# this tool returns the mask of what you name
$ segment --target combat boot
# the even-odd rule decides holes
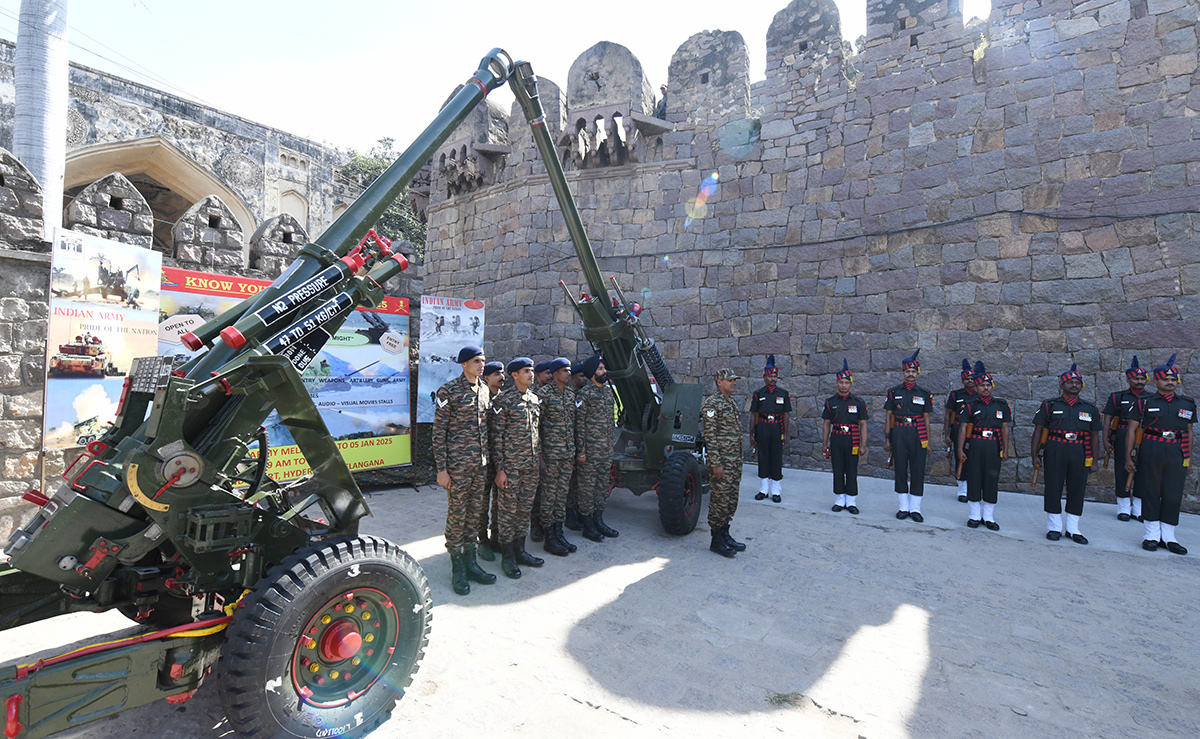
[[[567,556],[569,551],[560,538],[558,532],[561,524],[554,524],[546,532],[543,545],[544,550],[548,553],[557,556]]]
[[[525,537],[523,536],[514,540],[514,550],[515,558],[518,564],[535,567],[540,567],[544,565],[544,560],[528,553],[525,548]],[[552,537],[546,536],[547,542]]]
[[[592,517],[596,528],[605,538],[616,538],[620,535],[618,531],[608,526],[603,520],[603,510],[598,510],[593,513]]]
[[[504,574],[511,579],[519,579],[522,575],[521,571],[517,565],[515,551],[515,539],[514,541],[505,543],[502,547],[502,555],[501,564]]]
[[[720,529],[713,529],[711,533],[711,538],[710,551],[721,555],[728,558],[733,558],[735,555],[735,551],[728,543],[725,539]]]
[[[470,585],[466,577],[463,561],[463,553],[450,553],[452,568],[452,585],[454,592],[460,595],[466,595],[470,593]]]
[[[539,516],[535,514],[536,515],[531,516],[529,537],[533,542],[543,542],[544,534],[542,523]]]
[[[570,506],[566,508],[564,525],[567,529],[575,531],[581,531],[581,516],[576,506]]]
[[[566,548],[569,554],[577,551],[578,547],[565,538],[563,529],[564,525],[562,522],[554,524],[554,533],[560,544]]]
[[[604,538],[603,534],[598,530],[595,524],[594,516],[580,514],[579,519],[582,526],[582,535],[588,539],[597,542],[602,542]]]
[[[478,558],[490,562],[495,561],[495,555],[487,535],[486,527],[479,531],[479,545],[477,551]]]
[[[733,539],[729,531],[729,525],[727,524],[721,528],[721,532],[724,540],[734,551],[738,552],[745,551],[746,545]]]
[[[480,567],[476,559],[476,545],[471,544],[464,546],[462,558],[466,577],[468,579],[481,584],[494,584],[496,580],[496,576],[487,572]]]

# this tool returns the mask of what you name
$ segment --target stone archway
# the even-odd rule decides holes
[[[172,226],[189,208],[209,195],[217,195],[238,222],[242,233],[253,233],[257,220],[240,195],[223,182],[216,174],[205,168],[161,137],[150,137],[131,141],[96,145],[73,150],[67,154],[63,197],[68,200],[93,182],[113,172],[119,172],[127,178],[149,203],[154,215],[154,248],[169,254],[174,253],[171,237]]]

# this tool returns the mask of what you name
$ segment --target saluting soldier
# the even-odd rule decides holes
[[[460,350],[456,360],[462,367],[462,375],[441,386],[435,393],[435,413],[432,444],[437,473],[437,482],[447,491],[448,507],[445,531],[446,547],[450,554],[452,566],[452,585],[455,592],[463,596],[470,592],[469,580],[482,584],[493,584],[496,576],[486,572],[477,564],[476,553],[478,527],[486,484],[489,453],[488,420],[490,401],[487,385],[480,378],[486,361],[482,348],[468,344]]]
[[[1162,547],[1175,554],[1186,555],[1188,550],[1176,540],[1175,531],[1178,524],[1185,477],[1189,470],[1191,432],[1196,419],[1197,405],[1193,398],[1176,393],[1179,383],[1179,374],[1173,363],[1177,357],[1174,353],[1166,364],[1155,368],[1154,377],[1158,392],[1151,397],[1138,399],[1129,415],[1130,422],[1126,442],[1126,469],[1135,475],[1135,485],[1139,486],[1143,503],[1144,535],[1142,547],[1150,552]],[[1139,428],[1142,432],[1141,446],[1135,459],[1132,452]]]
[[[787,435],[789,414],[792,410],[788,391],[777,387],[778,371],[773,354],[768,356],[763,372],[765,385],[753,394],[750,407],[751,417],[750,442],[752,450],[757,451],[760,486],[754,500],[763,500],[769,494],[773,502],[781,502],[782,461],[783,443]]]
[[[959,418],[967,402],[974,398],[974,374],[968,359],[964,358],[962,362],[961,382],[963,388],[951,390],[945,404],[944,423],[944,439],[950,454],[951,471],[955,471],[962,450],[958,447],[959,431]],[[958,502],[968,503],[966,480],[964,474],[956,474]]]
[[[570,385],[571,363],[566,357],[558,357],[549,363],[552,381],[537,391],[542,400],[541,431],[542,451],[546,471],[542,476],[542,494],[540,517],[545,527],[544,550],[556,556],[566,556],[578,548],[565,539],[563,527],[570,483],[575,466],[577,425],[576,420],[576,393]]]
[[[479,558],[490,562],[495,561],[495,552],[499,551],[497,500],[495,494],[495,459],[494,440],[489,433],[489,462],[487,466],[487,483],[480,511],[480,522],[478,530],[479,546],[477,552]],[[503,364],[498,361],[489,361],[485,363],[481,377],[488,387],[490,403],[494,401],[503,386]],[[489,508],[491,513],[491,533],[489,538],[488,530]]]
[[[603,522],[603,514],[609,490],[613,449],[615,441],[615,403],[613,390],[607,383],[607,373],[600,355],[596,354],[583,363],[583,373],[589,381],[576,397],[579,405],[576,421],[582,428],[577,437],[577,461],[580,465],[578,499],[580,519],[584,537],[597,542],[616,537],[620,534]]]
[[[823,422],[823,442],[825,457],[831,460],[833,471],[834,512],[845,510],[854,515],[858,515],[860,511],[856,504],[858,495],[857,472],[860,454],[866,456],[868,409],[865,400],[852,394],[853,374],[849,368],[847,361],[843,358],[843,369],[836,374],[837,394],[828,398],[825,402],[822,414]]]
[[[732,558],[736,551],[745,551],[746,545],[733,539],[729,530],[731,521],[736,511],[742,471],[742,435],[741,412],[733,398],[739,376],[730,368],[718,370],[715,380],[718,392],[708,397],[702,404],[700,418],[703,427],[706,461],[709,471],[710,494],[708,520],[711,531],[710,551]]]
[[[884,407],[887,412],[884,450],[892,455],[895,473],[895,489],[898,499],[897,519],[909,518],[918,523],[924,522],[921,507],[929,444],[929,416],[933,406],[932,393],[916,384],[920,371],[917,348],[914,354],[902,361],[901,371],[903,380],[902,384],[889,389]]]
[[[1114,466],[1115,490],[1118,508],[1117,518],[1121,521],[1129,521],[1133,518],[1142,519],[1142,502],[1135,489],[1132,496],[1126,464],[1125,450],[1130,411],[1138,400],[1142,398],[1148,378],[1145,369],[1140,366],[1135,354],[1125,375],[1128,388],[1111,394],[1103,410],[1103,434],[1106,456],[1112,454],[1115,458]]]
[[[541,399],[531,388],[535,379],[532,359],[519,357],[509,362],[505,371],[512,377],[514,386],[500,393],[492,405],[489,421],[490,431],[494,439],[497,495],[499,502],[499,531],[503,573],[513,579],[521,578],[522,573],[518,565],[541,567],[544,561],[527,553],[525,547],[531,509],[540,474],[541,448],[539,432],[540,425]]]
[[[1100,434],[1102,427],[1099,410],[1095,405],[1079,397],[1085,383],[1074,362],[1070,370],[1060,375],[1061,396],[1043,401],[1033,419],[1034,427],[1031,439],[1031,456],[1036,466],[1044,428],[1047,432],[1044,447],[1044,510],[1047,514],[1047,539],[1057,541],[1063,537],[1062,498],[1064,485],[1066,489],[1066,534],[1073,542],[1086,545],[1089,540],[1080,532],[1079,523],[1083,510],[1087,480],[1093,464],[1094,450],[1100,448]]]
[[[993,397],[994,381],[981,361],[976,361],[974,371],[974,397],[965,404],[959,419],[959,461],[966,477],[969,508],[968,528],[978,528],[982,522],[991,531],[999,530],[1000,526],[995,520],[994,510],[998,499],[998,484],[1002,461],[1006,458],[1012,419],[1011,409],[1006,400]]]

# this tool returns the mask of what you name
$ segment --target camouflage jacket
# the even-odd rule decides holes
[[[578,397],[569,384],[565,386],[562,392],[558,391],[556,383],[552,382],[539,389],[538,393],[543,402],[541,420],[542,453],[545,458],[555,460],[570,459],[576,457],[576,437],[580,430],[576,422]]]
[[[732,466],[741,464],[743,458],[742,449],[742,432],[741,413],[735,401],[718,392],[706,398],[701,408],[701,420],[704,432],[704,443],[709,466]]]
[[[501,391],[492,405],[488,423],[495,454],[494,466],[497,471],[505,471],[537,469],[540,451],[539,424],[541,413],[541,399],[532,389],[520,394],[515,387]]]
[[[488,461],[488,425],[487,420],[490,398],[487,384],[480,380],[472,386],[463,374],[441,386],[436,392],[432,444],[435,463],[439,471],[471,468],[486,465]]]
[[[611,458],[615,441],[615,398],[612,388],[606,384],[601,386],[590,380],[578,393],[576,399],[578,403],[576,422],[578,430],[576,435],[577,453],[586,455],[589,463],[603,459]]]

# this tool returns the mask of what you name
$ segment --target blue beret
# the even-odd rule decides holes
[[[550,363],[549,361],[543,361],[534,365],[534,369],[535,373],[539,374],[547,370]]]
[[[602,360],[600,354],[595,354],[582,363],[582,371],[586,378],[592,379]]]
[[[490,361],[485,364],[482,374],[485,377],[494,373],[501,372],[504,367],[502,363],[498,361]]]
[[[457,358],[457,363],[461,364],[465,363],[478,356],[485,355],[481,347],[473,345],[468,345],[461,348]]]
[[[547,362],[547,369],[552,372],[556,372],[562,368],[571,367],[571,363],[566,357],[559,357]]]
[[[518,357],[509,362],[506,368],[506,372],[511,373],[515,372],[527,367],[533,367],[534,365],[532,359],[525,357]]]
[[[576,363],[571,365],[571,370],[572,374],[581,374],[583,371],[583,363]]]

